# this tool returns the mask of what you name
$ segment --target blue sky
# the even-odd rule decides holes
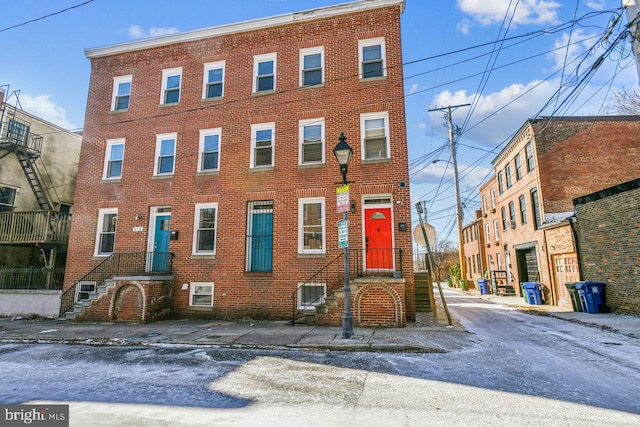
[[[471,107],[457,109],[453,115],[454,123],[462,129],[457,148],[465,223],[472,220],[479,203],[477,187],[489,177],[493,158],[525,120],[536,115],[596,115],[604,113],[614,90],[638,87],[638,78],[628,39],[614,44],[627,21],[618,0],[407,0],[402,19],[403,53],[412,202],[428,200],[429,222],[435,226],[440,238],[457,242],[452,174],[446,130],[441,112],[428,112],[429,108],[471,103]],[[84,54],[84,49],[129,41],[170,32],[189,30],[347,2],[343,0],[197,0],[95,0],[81,6],[86,0],[1,0],[0,42],[4,48],[0,69],[0,85],[10,85],[10,91],[19,90],[22,108],[67,129],[82,129],[90,74],[90,65]],[[73,7],[79,6],[64,12],[14,28],[10,27]],[[601,55],[604,61],[591,73],[587,73]],[[616,14],[623,15],[614,27]]]

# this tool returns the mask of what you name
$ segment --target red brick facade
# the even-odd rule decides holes
[[[388,208],[392,218],[390,228],[393,248],[402,249],[406,295],[402,314],[410,321],[414,318],[410,205],[400,31],[400,17],[405,3],[398,0],[379,0],[326,8],[310,14],[294,14],[289,23],[273,24],[267,19],[238,25],[232,30],[204,30],[196,35],[168,36],[153,45],[137,42],[86,52],[91,60],[91,76],[65,283],[67,289],[105,257],[95,257],[100,208],[117,212],[114,252],[154,251],[155,219],[170,214],[170,229],[175,232],[168,249],[173,254],[174,283],[171,304],[172,316],[220,317],[249,315],[270,318],[289,318],[292,310],[291,292],[339,254],[337,222],[343,215],[336,213],[336,188],[342,176],[332,151],[343,131],[354,152],[347,175],[350,182],[349,243],[353,253],[361,253],[366,246],[365,225],[367,207]],[[270,271],[252,272],[248,258],[249,203],[272,201],[272,246]],[[301,199],[322,200],[324,213],[322,251],[310,253],[300,250]],[[299,164],[300,120],[324,120],[324,161],[311,165]],[[363,159],[363,115],[372,113],[384,118],[389,153],[381,159]],[[215,253],[194,254],[194,221],[197,203],[215,207]],[[359,40],[383,40],[384,77],[360,77]],[[303,88],[300,81],[300,49],[323,47],[323,83]],[[200,130],[219,129],[218,170],[198,173]],[[272,166],[264,168],[251,167],[257,149],[252,125],[273,123]],[[275,53],[275,91],[254,92],[254,56]],[[223,97],[203,99],[203,64],[224,60]],[[157,135],[175,134],[173,174],[158,174]],[[164,70],[182,68],[179,103],[160,104]],[[109,155],[107,141],[124,141],[121,177],[104,180]],[[131,76],[128,109],[113,112],[114,77]],[[193,283],[213,284],[213,306],[193,307]],[[325,284],[328,292],[342,286],[338,280]],[[393,268],[398,272],[401,264],[397,254]]]

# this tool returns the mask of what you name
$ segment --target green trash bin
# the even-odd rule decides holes
[[[576,283],[574,282],[568,282],[570,283],[565,283],[565,285],[570,295],[573,309],[574,312],[583,312],[583,308],[580,299],[578,291],[576,289]]]
[[[528,298],[527,293],[524,288],[524,282],[520,282],[520,286],[521,294],[522,295],[525,302],[528,303],[530,303],[529,302]]]

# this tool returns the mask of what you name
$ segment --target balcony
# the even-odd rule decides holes
[[[0,149],[12,151],[19,151],[31,157],[39,157],[42,151],[42,147],[43,137],[39,135],[30,132],[30,123],[16,118],[11,118],[3,123],[2,130],[0,137]]]
[[[66,244],[68,241],[70,226],[70,214],[53,211],[29,211],[27,212],[0,212],[0,244],[36,244],[40,243],[57,244]]]

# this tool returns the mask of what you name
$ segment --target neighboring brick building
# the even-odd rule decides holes
[[[606,302],[614,312],[640,316],[640,179],[635,179],[573,200],[577,219],[576,228],[580,254],[580,263],[583,280],[606,283],[605,292]]]
[[[482,209],[476,212],[476,220],[463,227],[463,234],[464,248],[466,260],[466,278],[469,282],[469,284],[472,288],[476,283],[477,279],[485,277],[485,272],[487,269],[486,261],[485,244],[486,235],[485,237]]]
[[[571,300],[564,283],[579,280],[578,256],[572,226],[573,198],[599,190],[623,181],[628,177],[640,175],[640,163],[628,160],[640,157],[637,135],[640,130],[640,116],[605,116],[601,117],[565,117],[541,118],[527,121],[518,131],[492,163],[497,174],[480,189],[486,244],[487,264],[492,271],[502,271],[515,291],[519,293],[519,283],[529,281],[542,282],[543,296],[547,303],[571,306]]]
[[[391,298],[402,303],[400,324],[414,318],[410,206],[400,28],[404,0],[368,0],[87,50],[92,69],[70,249],[72,256],[64,284],[70,289],[99,262],[112,271],[123,253],[148,253],[146,270],[170,273],[174,284],[167,298],[173,316],[219,317],[248,315],[275,318],[291,317],[292,306],[311,301],[316,292],[330,294],[342,285],[341,276],[312,276],[342,266],[338,244],[336,188],[342,177],[332,151],[343,131],[354,151],[348,173],[350,184],[349,242],[353,276],[395,275],[393,287],[384,292],[396,295],[398,275],[404,280],[404,294]],[[102,304],[102,317],[117,318],[119,288],[136,284],[119,278],[121,283]],[[91,292],[107,278],[93,273],[76,286]],[[126,297],[138,303],[139,319],[147,320],[148,297],[140,285],[141,298]],[[85,318],[100,316],[91,307],[82,311]],[[358,301],[376,301],[360,294]],[[355,307],[354,313],[366,312],[366,307]]]

